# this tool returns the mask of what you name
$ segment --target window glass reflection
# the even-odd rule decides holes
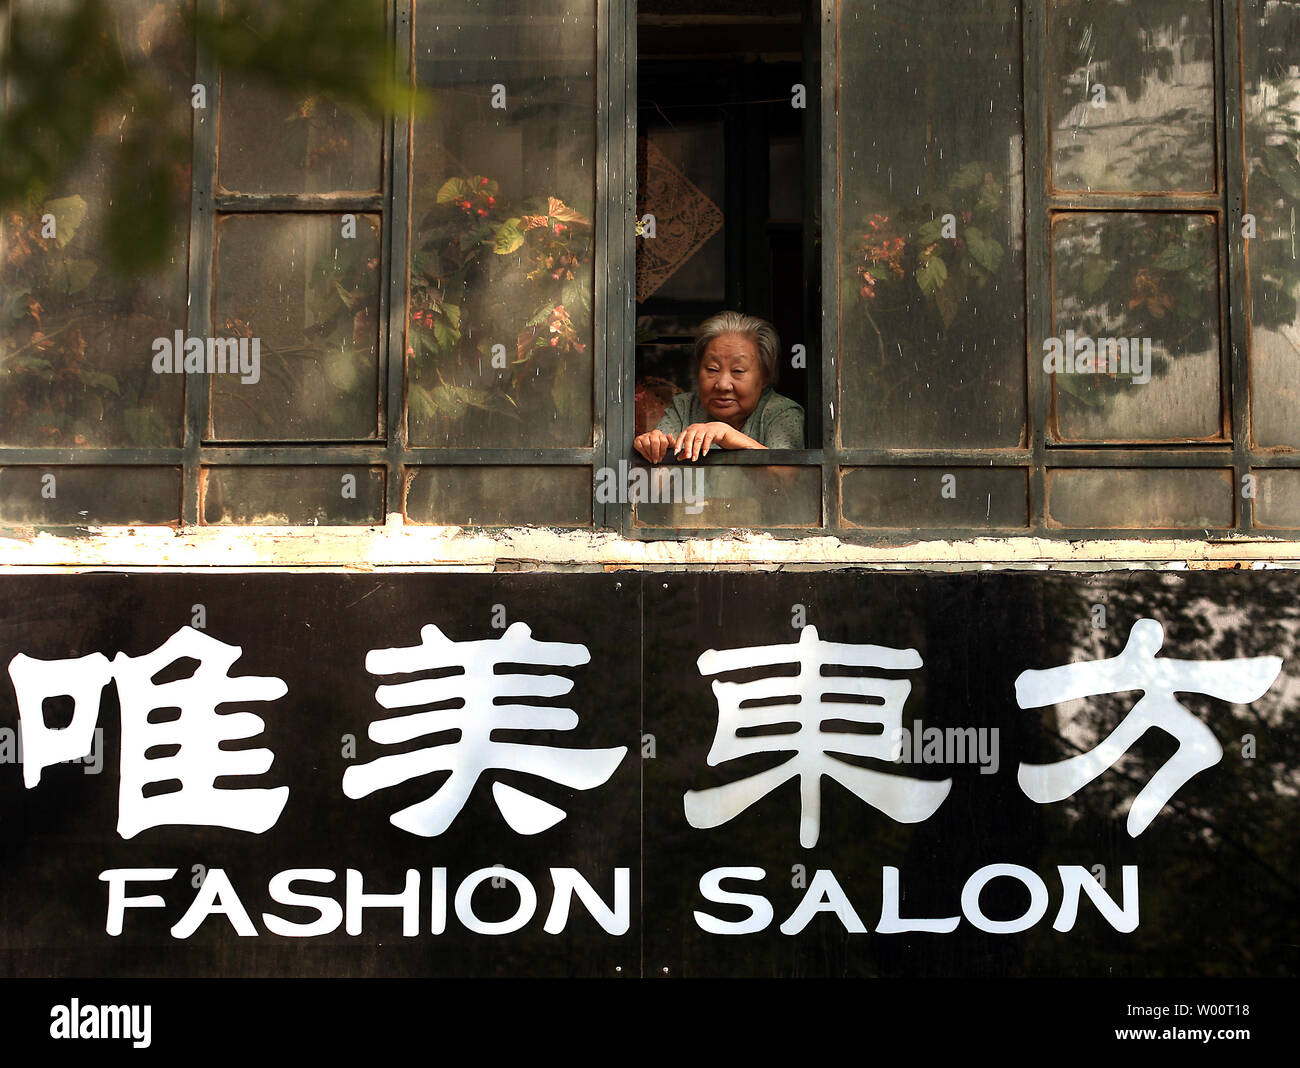
[[[1213,16],[1209,0],[1054,0],[1049,9],[1049,30],[1053,184],[1063,191],[1209,191],[1215,188],[1214,57]]]

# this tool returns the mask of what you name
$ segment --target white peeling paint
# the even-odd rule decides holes
[[[845,566],[949,570],[995,566],[1083,568],[1136,566],[1199,569],[1300,565],[1300,542],[1239,535],[1218,541],[1171,539],[1060,540],[1029,537],[994,537],[875,546],[849,544],[835,537],[777,538],[769,534],[741,532],[718,539],[637,541],[609,532],[516,528],[489,531],[403,525],[395,514],[384,527],[204,527],[179,530],[168,527],[91,528],[75,537],[15,528],[0,532],[0,567],[9,569],[86,568],[329,568],[366,571],[386,568],[473,571],[491,571],[502,567],[535,569],[596,568],[809,568]]]

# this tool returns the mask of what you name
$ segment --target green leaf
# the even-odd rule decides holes
[[[115,377],[107,373],[90,371],[82,373],[82,379],[85,384],[92,387],[102,389],[120,396],[120,387]]]
[[[987,236],[976,226],[967,226],[965,230],[966,251],[973,262],[990,274],[995,274],[1003,258],[1003,248],[998,242]]]
[[[949,184],[950,188],[955,191],[973,188],[982,181],[987,170],[986,164],[979,161],[974,161],[963,166],[955,173]]]
[[[98,271],[98,265],[92,261],[84,259],[65,259],[52,263],[50,269],[51,279],[55,288],[69,295],[81,292],[91,283]]]
[[[945,262],[937,255],[931,255],[924,264],[917,268],[915,276],[922,293],[926,295],[932,295],[945,283],[948,277],[948,272]]]
[[[446,318],[451,327],[459,331],[461,318],[461,308],[457,305],[446,303],[441,303],[440,308],[441,312]]]
[[[452,385],[444,382],[431,391],[430,401],[436,408],[439,414],[451,419],[462,419],[470,408],[474,408],[515,418],[514,406],[508,398],[499,392],[469,387]]]
[[[461,333],[440,319],[435,319],[433,330],[438,347],[444,351],[448,351],[455,347],[461,337]]]
[[[450,178],[439,189],[435,199],[438,204],[448,204],[460,199],[465,199],[471,191],[469,185],[463,178]]]
[[[455,420],[463,418],[469,407],[459,395],[460,391],[455,387],[442,384],[430,391],[429,402],[437,414]]]
[[[73,238],[77,230],[85,219],[88,212],[87,202],[79,195],[71,195],[50,200],[43,205],[43,214],[50,214],[54,216],[55,224],[55,239],[60,248],[66,247]]]
[[[943,223],[941,217],[929,221],[918,228],[915,235],[916,241],[922,245],[929,245],[942,239]]]
[[[527,320],[525,326],[530,327],[537,326],[543,323],[549,319],[554,309],[554,304],[549,301],[547,301]]]
[[[417,420],[430,420],[436,417],[438,409],[432,395],[432,391],[422,386],[411,384],[408,395],[409,399],[410,415]]]
[[[15,288],[0,297],[0,324],[16,322],[26,317],[28,313],[27,299],[30,295],[30,289],[22,288]]]
[[[52,370],[53,366],[49,361],[43,358],[34,356],[17,356],[8,361],[6,368],[11,371],[47,372]]]
[[[524,244],[524,231],[520,228],[520,218],[511,218],[502,223],[496,231],[494,242],[494,251],[499,255],[506,255],[515,251]]]

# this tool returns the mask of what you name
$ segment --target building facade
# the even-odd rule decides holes
[[[105,268],[114,145],[132,118],[102,123],[80,167],[0,229],[0,559],[5,657],[142,656],[185,627],[243,648],[242,671],[284,678],[292,725],[319,703],[328,743],[291,757],[272,744],[294,793],[326,807],[364,804],[365,723],[375,714],[371,657],[415,647],[422,625],[455,642],[506,640],[515,622],[587,655],[589,694],[573,696],[584,746],[625,753],[596,812],[575,780],[535,803],[574,811],[555,833],[531,803],[476,797],[462,818],[497,821],[485,837],[412,815],[379,827],[427,881],[420,841],[447,842],[463,971],[1040,975],[1293,974],[1296,830],[1295,611],[1300,540],[1300,275],[1294,239],[1300,188],[1300,5],[1276,0],[880,0],[462,0],[385,0],[387,31],[420,107],[387,119],[227,73],[184,31],[182,3],[118,0],[120,44],[175,102],[167,117],[188,147],[165,264],[143,279]],[[806,446],[648,465],[631,446],[694,381],[692,338],[723,307],[769,319],[781,337],[776,389],[804,408]],[[771,662],[823,677],[826,663],[886,672],[856,685],[852,715],[801,674],[797,735],[831,755],[770,795],[728,800],[715,761],[780,752],[711,675]],[[546,900],[499,937],[474,910],[477,874],[499,863],[534,887],[570,868],[596,888],[569,956],[553,952]],[[1236,666],[1193,699],[1129,711],[1128,691],[1158,692],[1152,673],[1057,685],[1048,669],[1157,655]],[[329,937],[304,959],[283,927],[255,971],[419,974],[440,969],[419,939],[365,965]],[[286,829],[195,830],[203,849],[246,858],[265,894]],[[1093,752],[1124,775],[1124,786],[1043,786],[1030,771]],[[126,871],[138,832],[182,853],[190,840],[160,817],[129,836],[105,824],[102,870]],[[103,966],[108,943],[52,950],[67,973]],[[88,894],[58,921],[103,934],[102,902]],[[1187,794],[1141,783],[1197,753]],[[178,971],[210,975],[226,962],[218,935]],[[1177,930],[1208,923],[1230,949],[1188,950]],[[939,889],[897,913],[908,864]],[[142,961],[183,934],[140,920]],[[361,849],[393,893],[407,865]],[[880,763],[918,764],[910,802]],[[894,937],[827,948],[827,927]],[[1082,952],[1069,901],[1102,947]],[[7,717],[18,726],[23,697],[12,667]],[[39,784],[10,779],[13,803],[30,805]],[[772,907],[728,897],[748,878]],[[1184,747],[1137,746],[1148,725]],[[1179,872],[1195,887],[1182,897],[1157,888]],[[1219,908],[1234,879],[1245,889],[1236,914]],[[949,732],[926,760],[925,726]],[[482,939],[509,941],[504,967]],[[22,893],[50,885],[38,864]],[[197,896],[177,891],[169,923]],[[356,842],[375,829],[349,815]]]

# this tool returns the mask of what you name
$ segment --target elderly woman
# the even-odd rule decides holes
[[[697,372],[697,389],[676,396],[656,428],[635,438],[633,447],[650,462],[659,463],[671,450],[678,459],[697,460],[713,446],[726,449],[800,449],[804,447],[804,412],[799,404],[773,391],[772,384],[776,377],[779,340],[773,326],[761,319],[729,311],[713,316],[704,323],[693,348]]]

